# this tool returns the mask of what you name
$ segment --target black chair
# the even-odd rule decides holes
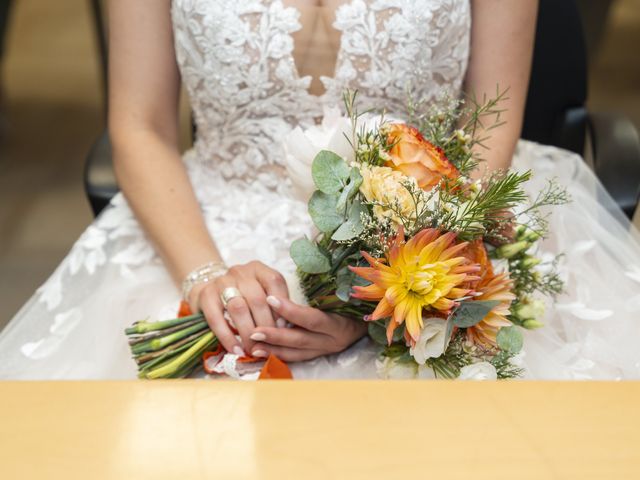
[[[563,148],[584,155],[590,154],[594,162],[592,166],[596,174],[607,190],[630,219],[633,215],[640,195],[640,142],[637,131],[628,119],[621,115],[588,112],[585,105],[587,98],[587,53],[579,10],[574,0],[540,0],[532,69],[522,134],[522,138]],[[588,138],[592,151],[585,151],[585,142]]]
[[[575,0],[540,0],[532,69],[523,127],[522,138],[567,149],[583,155],[589,153],[593,158],[595,172],[619,206],[631,217],[637,205],[640,189],[640,143],[637,132],[627,118],[609,113],[597,114],[588,112],[585,105],[587,96],[587,57],[580,15]],[[87,159],[85,173],[85,188],[93,210],[96,215],[105,207],[118,190],[111,161],[111,151],[106,131],[91,150]],[[591,146],[590,152],[584,152],[587,137]]]

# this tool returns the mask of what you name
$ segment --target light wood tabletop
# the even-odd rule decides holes
[[[262,381],[257,383],[194,381],[102,382],[0,382],[0,479],[245,479],[373,479],[377,478],[532,479],[562,478],[591,479],[640,479],[640,382],[607,383],[585,382],[486,382],[353,381],[317,382]]]

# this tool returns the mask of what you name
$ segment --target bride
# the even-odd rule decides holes
[[[360,322],[327,314],[289,300],[286,280],[295,270],[287,252],[291,241],[312,231],[305,204],[293,198],[283,164],[282,142],[296,126],[313,126],[326,106],[340,106],[343,89],[358,89],[361,107],[385,108],[397,117],[406,116],[406,94],[429,101],[445,88],[455,93],[493,94],[497,84],[510,87],[503,127],[492,133],[486,168],[534,169],[533,193],[553,175],[568,188],[574,202],[556,210],[550,226],[552,237],[543,244],[549,254],[565,253],[561,267],[568,292],[547,308],[543,329],[526,332],[524,366],[528,378],[571,379],[640,378],[640,247],[625,220],[579,157],[555,148],[518,141],[529,75],[537,2],[486,0],[240,0],[232,2],[217,0],[112,0],[110,10],[111,51],[109,127],[117,176],[122,192],[84,233],[55,272],[16,316],[0,337],[0,377],[9,379],[132,378],[137,374],[122,330],[136,319],[172,317],[183,293],[194,309],[201,309],[227,352],[264,357],[272,353],[291,363],[295,378],[375,377],[374,351]],[[181,157],[178,148],[177,106],[181,81],[188,92],[197,128],[196,144]],[[225,308],[239,329],[239,339],[231,333],[220,295],[231,286],[237,289]]]

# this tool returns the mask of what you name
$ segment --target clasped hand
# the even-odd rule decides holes
[[[242,356],[249,354],[255,357],[266,357],[273,354],[286,361],[300,361],[342,351],[364,335],[366,331],[364,324],[335,314],[330,314],[308,306],[298,305],[289,299],[286,281],[280,273],[258,261],[253,261],[246,264],[233,266],[223,275],[211,282],[199,286],[192,291],[191,305],[203,312],[210,327],[226,350]],[[226,307],[226,312],[241,338],[240,343],[225,316],[225,310],[221,298],[222,291],[229,287],[236,287],[243,296],[230,299]]]

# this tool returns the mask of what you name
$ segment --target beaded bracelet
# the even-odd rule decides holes
[[[183,300],[188,301],[190,293],[195,286],[200,284],[209,282],[225,274],[228,269],[224,262],[219,262],[211,261],[204,264],[195,269],[186,276],[182,284],[182,294]]]

